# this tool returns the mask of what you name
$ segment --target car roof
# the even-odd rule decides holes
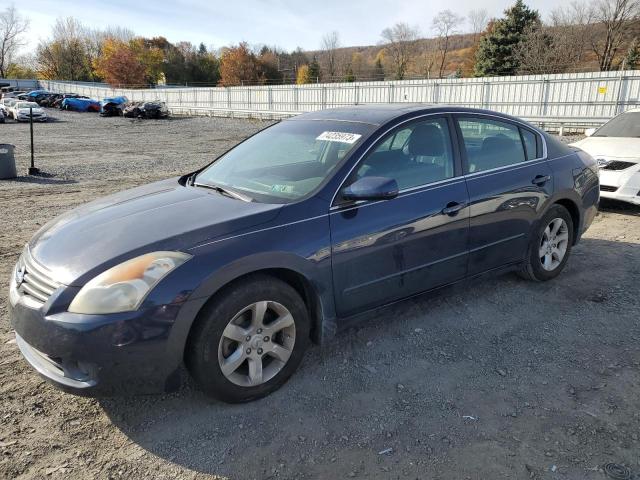
[[[513,117],[500,113],[487,110],[440,104],[410,103],[390,103],[386,104],[377,104],[359,105],[327,109],[305,113],[290,118],[286,121],[313,120],[342,121],[364,123],[379,126],[406,114],[422,112],[427,113],[450,112],[496,114],[508,119]]]

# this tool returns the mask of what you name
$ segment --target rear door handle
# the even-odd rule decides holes
[[[551,180],[551,176],[549,175],[538,175],[532,180],[532,184],[538,185],[540,186]]]
[[[454,202],[449,202],[446,207],[443,208],[441,212],[442,214],[454,217],[461,209],[465,208],[466,204],[462,203]]]

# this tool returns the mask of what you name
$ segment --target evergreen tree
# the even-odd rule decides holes
[[[634,70],[640,66],[640,46],[638,43],[638,39],[634,38],[628,50],[623,62],[623,68],[627,70]]]
[[[308,76],[311,83],[319,83],[321,75],[320,66],[315,55],[312,60],[308,67]]]
[[[354,82],[356,81],[356,77],[353,71],[352,65],[350,64],[349,64],[346,71],[345,76],[345,81],[348,82]]]
[[[515,4],[504,12],[505,17],[491,22],[486,33],[481,39],[477,53],[474,72],[476,76],[515,75],[519,66],[519,61],[514,54],[516,48],[525,38],[525,32],[540,25],[540,17],[538,12],[529,8],[522,0],[517,0]]]

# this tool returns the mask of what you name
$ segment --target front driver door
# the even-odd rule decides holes
[[[448,116],[428,116],[399,126],[379,140],[359,164],[343,187],[364,176],[393,177],[399,185],[399,195],[392,200],[361,202],[356,204],[344,202],[338,192],[330,215],[333,275],[337,313],[345,316],[462,279],[466,273],[467,263],[469,210],[467,189],[461,174],[461,168],[451,136],[452,124]]]

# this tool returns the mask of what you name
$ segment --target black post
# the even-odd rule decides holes
[[[30,107],[30,129],[31,151],[31,165],[28,170],[29,175],[39,174],[39,169],[34,166],[34,146],[33,123],[33,114],[32,107]]]

